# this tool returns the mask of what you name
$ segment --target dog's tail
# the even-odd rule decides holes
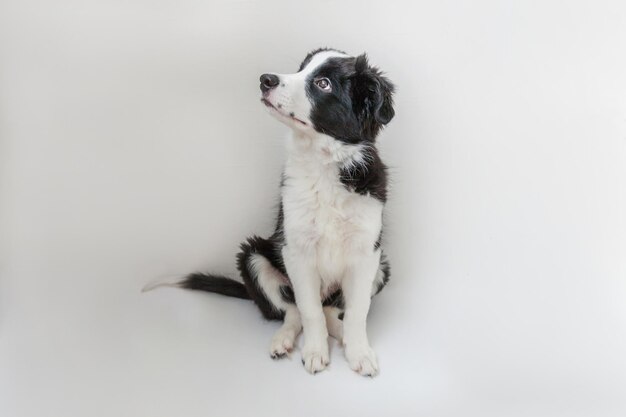
[[[142,292],[149,291],[162,286],[176,287],[195,290],[199,290],[216,293],[227,296],[243,299],[251,299],[251,298],[244,284],[230,278],[224,276],[199,273],[192,273],[181,279],[178,279],[172,282],[172,279],[164,280],[159,280],[149,283],[143,287]]]

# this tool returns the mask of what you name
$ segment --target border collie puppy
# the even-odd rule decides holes
[[[242,244],[236,261],[244,283],[221,276],[194,273],[178,283],[179,287],[201,290],[252,300],[257,304],[265,318],[285,321],[271,341],[270,354],[272,358],[282,358],[292,350],[297,337],[303,329],[302,361],[308,373],[323,371],[329,363],[328,334],[344,344],[346,358],[351,368],[363,376],[375,376],[378,372],[377,358],[368,341],[366,323],[371,297],[381,291],[389,279],[389,265],[384,256],[381,246],[383,208],[387,197],[387,172],[377,150],[375,141],[380,129],[394,118],[393,99],[394,86],[378,69],[369,65],[365,54],[354,57],[338,50],[322,48],[308,54],[295,74],[266,73],[260,76],[261,101],[272,116],[291,129],[287,144],[287,157],[281,183],[281,198],[275,232],[268,238],[253,236]]]

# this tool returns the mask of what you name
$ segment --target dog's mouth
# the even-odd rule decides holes
[[[268,100],[264,98],[261,98],[261,101],[265,106],[270,108],[282,116],[286,118],[288,118],[297,122],[305,126],[309,125],[305,122],[295,117],[294,113],[285,114],[287,113],[285,113],[275,106]]]

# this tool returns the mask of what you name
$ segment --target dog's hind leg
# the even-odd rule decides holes
[[[288,305],[295,304],[293,294],[289,288],[290,284],[286,274],[282,272],[280,266],[282,262],[280,258],[280,250],[272,240],[256,237],[252,237],[241,245],[241,251],[237,257],[237,265],[242,277],[248,293],[252,299],[257,305],[266,319],[273,320],[283,320]],[[286,288],[291,295],[287,297]]]
[[[252,298],[258,306],[265,318],[273,320],[284,320],[283,324],[275,334],[270,344],[270,356],[274,359],[282,358],[292,351],[296,340],[302,329],[300,314],[296,306],[293,292],[286,274],[281,269],[282,261],[278,245],[270,239],[264,239],[254,236],[241,246],[242,250],[238,257],[238,265],[245,284]]]
[[[292,351],[297,337],[302,329],[300,314],[294,303],[286,307],[285,315],[283,324],[274,335],[271,342],[270,351],[270,355],[272,359],[278,359],[284,357]]]
[[[286,356],[293,348],[297,337],[302,329],[301,318],[293,299],[293,294],[290,290],[290,287],[285,286],[285,277],[263,256],[259,254],[255,254],[251,256],[249,263],[251,270],[255,275],[257,283],[275,310],[279,310],[283,315],[283,324],[273,336],[270,347],[270,356],[274,359],[278,359]]]

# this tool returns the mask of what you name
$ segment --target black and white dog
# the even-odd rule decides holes
[[[270,238],[252,237],[242,244],[236,261],[244,283],[221,276],[193,273],[176,285],[185,288],[203,290],[253,300],[267,319],[285,320],[271,341],[270,353],[272,358],[282,358],[293,349],[296,338],[303,328],[302,362],[307,371],[314,373],[325,369],[329,362],[329,348],[327,338],[329,334],[343,343],[350,368],[363,375],[374,377],[378,372],[377,358],[368,341],[366,323],[371,297],[379,292],[389,280],[389,265],[382,252],[381,244],[383,208],[387,197],[387,173],[377,151],[375,141],[380,129],[394,118],[393,99],[394,86],[377,68],[370,66],[365,55],[353,57],[337,50],[324,48],[309,53],[295,74],[263,74],[260,78],[261,100],[271,115],[292,129],[287,142],[288,153],[281,184],[281,197],[276,228]]]

